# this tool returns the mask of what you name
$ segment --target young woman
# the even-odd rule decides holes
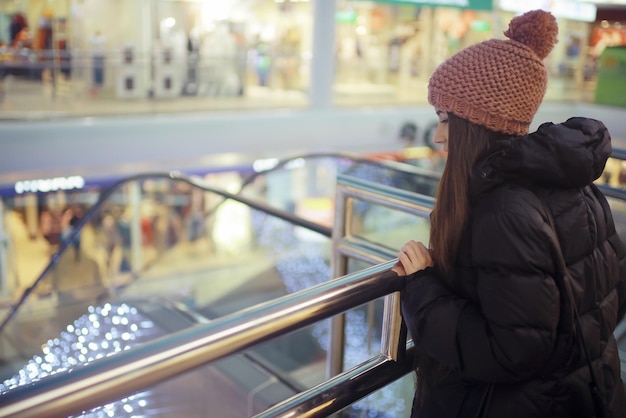
[[[606,199],[591,183],[600,176],[611,150],[610,135],[600,121],[577,117],[560,124],[545,123],[529,135],[528,129],[546,91],[547,73],[542,62],[554,46],[558,29],[554,17],[546,11],[533,11],[514,18],[505,34],[509,40],[490,40],[466,48],[447,60],[433,74],[429,83],[429,100],[440,119],[435,139],[449,152],[431,219],[430,247],[412,240],[402,247],[394,271],[408,279],[402,294],[402,313],[418,352],[416,363],[417,384],[412,417],[426,418],[467,417],[595,417],[588,363],[580,340],[584,340],[607,417],[626,417],[626,394],[620,376],[620,363],[613,331],[626,312],[626,253],[616,232]],[[574,305],[579,315],[582,335],[576,332]]]

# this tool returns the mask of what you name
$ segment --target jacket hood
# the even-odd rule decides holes
[[[537,131],[524,136],[499,140],[490,149],[488,155],[475,166],[470,181],[470,189],[473,196],[504,182],[512,182],[527,185],[538,185],[548,188],[579,188],[589,185],[602,174],[607,160],[612,151],[610,134],[602,122],[590,118],[574,117],[561,124],[545,123],[540,126]]]

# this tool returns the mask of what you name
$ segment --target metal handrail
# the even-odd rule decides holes
[[[611,158],[615,158],[621,160],[626,160],[626,149],[613,148],[612,153],[610,156]]]
[[[72,415],[116,400],[206,364],[330,317],[401,289],[405,280],[389,270],[398,259],[389,261],[321,284],[220,318],[207,324],[201,324],[106,358],[99,359],[78,368],[43,378],[35,385],[18,387],[0,396],[0,417],[31,417]]]
[[[622,188],[617,188],[604,184],[597,184],[598,189],[601,190],[603,194],[607,197],[612,198],[623,201],[626,201],[626,190]]]
[[[406,348],[405,355],[402,359],[394,360],[382,354],[376,356],[359,365],[328,380],[312,388],[275,405],[252,418],[291,418],[295,417],[318,418],[326,417],[341,410],[368,395],[409,373],[413,370],[413,359],[415,355],[415,348],[411,341]]]

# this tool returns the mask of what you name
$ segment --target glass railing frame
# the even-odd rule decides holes
[[[332,378],[309,390],[300,393],[252,417],[253,418],[291,418],[295,417],[318,418],[324,418],[351,405],[356,401],[369,395],[413,371],[414,363],[410,359],[415,358],[415,347],[410,340],[403,357],[396,360],[382,354],[379,354],[364,362]]]
[[[334,278],[348,274],[348,259],[355,258],[373,264],[384,262],[397,256],[397,251],[372,242],[367,242],[352,232],[351,225],[352,212],[351,199],[400,211],[419,217],[428,218],[436,200],[431,197],[380,184],[347,175],[338,175],[335,209],[335,220],[332,236],[333,254],[331,262],[331,270]],[[381,354],[395,360],[404,355],[403,321],[400,312],[400,301],[399,292],[385,296],[384,303],[381,349]],[[331,318],[327,367],[327,380],[344,371],[345,329],[345,314]]]

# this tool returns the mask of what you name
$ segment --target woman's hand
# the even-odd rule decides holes
[[[411,240],[404,245],[398,254],[399,261],[391,269],[400,276],[406,276],[418,271],[422,270],[433,265],[432,259],[429,250],[425,247],[423,243]]]

